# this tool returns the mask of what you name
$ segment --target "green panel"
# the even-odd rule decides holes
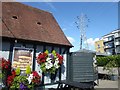
[[[69,79],[74,81],[81,82],[86,82],[93,81],[97,79],[97,73],[95,76],[94,72],[93,61],[93,55],[95,54],[87,53],[78,53],[74,52],[70,57],[69,55],[69,65],[68,69],[69,67],[68,75]]]

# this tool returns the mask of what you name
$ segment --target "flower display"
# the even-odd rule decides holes
[[[38,85],[39,85],[41,81],[40,82],[41,76],[39,76],[39,74],[35,71],[32,72],[33,75],[33,79],[32,80],[33,84]]]
[[[12,74],[13,75],[8,76],[7,81],[7,85],[10,86],[12,85],[12,81],[13,82],[16,75],[16,73],[13,69]]]
[[[35,71],[34,71],[28,76],[15,75],[17,74],[16,73],[13,69],[12,74],[11,76],[8,76],[7,80],[7,84],[11,89],[14,88],[19,88],[20,90],[33,89],[34,86],[39,85],[40,85],[41,78],[37,72]]]
[[[27,79],[30,85],[30,83],[31,83],[33,78],[33,74],[30,74],[28,78]]]
[[[21,72],[20,68],[16,68],[15,70],[11,67],[11,63],[10,60],[7,60],[3,58],[2,57],[0,61],[1,61],[0,69],[2,70],[1,77],[2,75],[2,79],[5,83],[3,84],[5,85],[1,87],[3,88],[7,86],[9,88],[7,89],[14,90],[12,89],[17,90],[19,89],[20,90],[33,90],[35,86],[37,86],[41,84],[41,76],[35,71],[31,72],[31,69],[29,65],[27,67],[25,73],[27,74],[22,75]],[[3,74],[5,77],[5,79],[3,79]],[[44,55],[45,57],[45,54]]]
[[[2,72],[4,72],[10,69],[11,65],[10,60],[7,60],[3,58],[1,58],[1,62],[2,60],[0,67],[2,70]]]
[[[22,83],[20,83],[20,90],[25,90],[29,88]]]
[[[28,83],[27,76],[21,76],[21,75],[16,76],[14,78],[12,78],[13,79],[10,85],[8,84],[8,86],[10,88],[10,90],[12,90],[12,89],[20,89],[20,90],[26,90],[26,88],[31,89],[34,87],[34,85]],[[9,77],[12,77],[12,76],[9,76],[7,81],[9,81]],[[7,82],[7,83],[9,83]]]
[[[40,80],[41,78],[37,72],[35,71],[33,71],[32,74],[31,73],[27,79],[29,82],[29,84],[34,83],[32,84],[39,85],[40,84]]]
[[[57,51],[53,50],[52,53],[49,53],[47,49],[44,53],[39,53],[39,54],[36,59],[38,64],[40,64],[40,67],[42,71],[46,73],[47,72],[51,72],[49,73],[55,74],[55,71],[60,67],[63,62],[63,56],[55,52]]]
[[[1,74],[0,72],[0,79],[2,79],[2,87],[5,87],[7,83],[6,82],[8,76],[11,71],[11,65],[10,60],[6,60],[5,58],[0,58],[0,68],[2,72]],[[12,77],[11,76],[11,78],[12,78]]]

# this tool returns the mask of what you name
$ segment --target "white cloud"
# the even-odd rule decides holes
[[[100,39],[98,38],[94,38],[96,39],[91,38],[87,39],[88,46],[89,45],[94,45],[95,41],[98,41]],[[84,43],[86,43],[85,41]]]
[[[69,43],[74,43],[75,42],[74,38],[70,37],[67,36],[67,39],[71,42]]]
[[[88,39],[87,40],[88,46],[90,50],[94,50],[95,49],[94,46],[95,42],[99,40],[99,38],[94,38],[96,39],[90,38]],[[86,42],[83,43],[86,44]]]

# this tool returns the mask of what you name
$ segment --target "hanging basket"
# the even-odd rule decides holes
[[[52,83],[54,83],[56,79],[58,69],[57,71],[56,69],[55,74],[50,73],[52,74],[50,76],[51,82]]]

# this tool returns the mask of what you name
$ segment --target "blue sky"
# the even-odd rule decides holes
[[[76,20],[77,22],[77,16],[80,16],[82,12],[83,13],[86,14],[90,21],[88,24],[88,28],[86,28],[86,34],[89,47],[90,50],[94,50],[94,42],[100,38],[104,35],[114,30],[118,29],[118,9],[117,2],[30,2],[25,2],[23,3],[31,6],[34,7],[47,11],[51,12],[54,16],[64,33],[70,41],[74,47],[70,50],[73,51],[79,50],[80,45],[80,32],[77,28],[75,22]]]

